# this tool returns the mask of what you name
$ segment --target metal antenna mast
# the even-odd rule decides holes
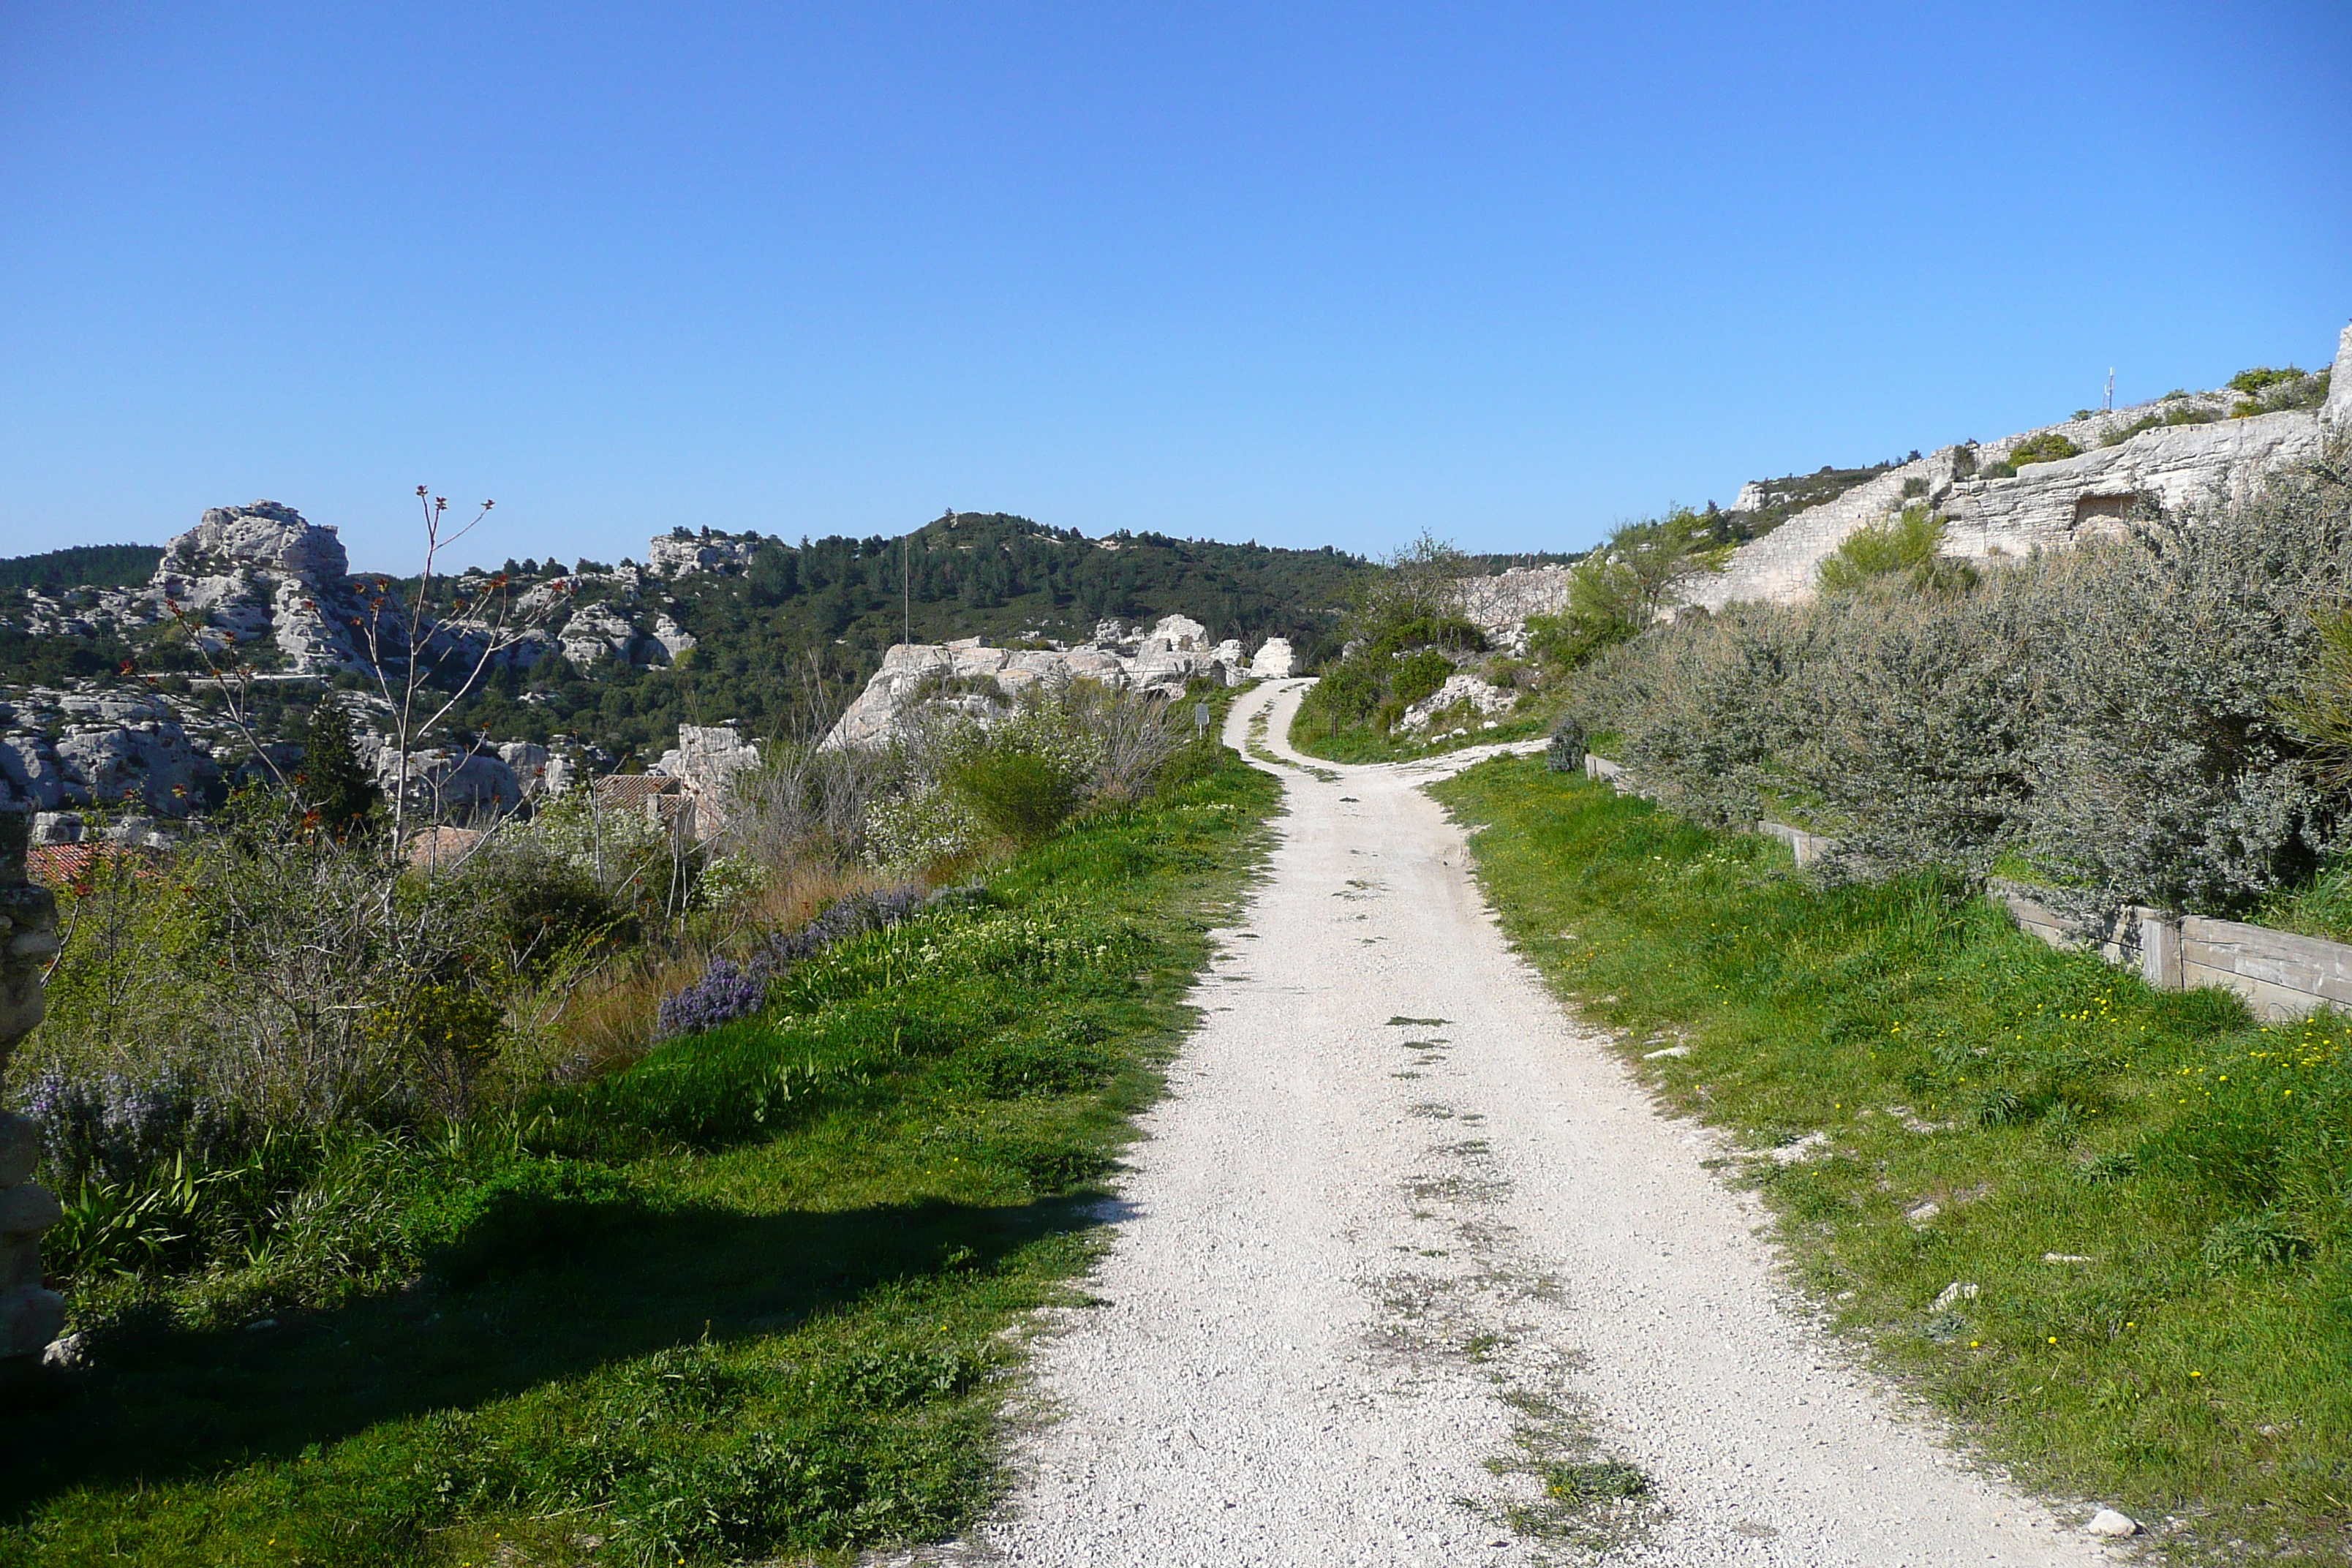
[[[2113,400],[2115,371],[2111,366],[2106,378],[2105,409],[2111,412],[2113,407]]]

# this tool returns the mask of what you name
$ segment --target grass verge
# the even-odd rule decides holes
[[[2059,953],[2015,930],[1991,904],[1932,879],[1830,889],[1796,874],[1774,840],[1712,834],[1536,760],[1496,759],[1433,789],[1460,819],[1490,825],[1473,840],[1479,873],[1518,947],[1588,1016],[1617,1026],[1634,1067],[1673,1109],[1733,1131],[1755,1157],[1738,1163],[1775,1211],[1795,1280],[1906,1384],[1931,1399],[2032,1485],[2116,1504],[2165,1533],[2177,1558],[2242,1561],[2256,1553],[2352,1562],[2352,1025],[2337,1015],[2264,1027],[2224,992],[2157,993],[2087,954]]]
[[[1288,734],[1289,743],[1303,754],[1345,763],[1371,763],[1412,760],[1450,752],[1469,746],[1517,741],[1547,734],[1556,716],[1545,714],[1514,715],[1494,722],[1493,728],[1480,728],[1484,721],[1473,712],[1461,719],[1465,732],[1445,731],[1427,740],[1410,732],[1393,735],[1378,727],[1374,721],[1342,721],[1317,703],[1311,689],[1293,719]]]
[[[0,1563],[426,1564],[836,1561],[868,1546],[947,1537],[1000,1489],[1000,1441],[1023,1314],[1061,1299],[1090,1254],[1091,1205],[1192,1015],[1181,999],[1259,852],[1279,786],[1228,752],[1153,803],[1085,817],[1003,868],[972,900],[837,946],[793,973],[761,1016],[664,1045],[626,1071],[551,1096],[502,1125],[358,1156],[321,1223],[364,1232],[352,1204],[389,1211],[425,1269],[358,1270],[348,1300],[243,1323],[135,1291],[103,1326],[83,1385],[45,1404],[0,1405]]]

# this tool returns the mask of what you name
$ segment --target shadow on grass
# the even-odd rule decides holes
[[[629,1209],[562,1258],[460,1289],[431,1282],[338,1310],[285,1318],[269,1329],[123,1335],[109,1346],[83,1384],[64,1396],[0,1407],[0,1449],[15,1456],[0,1486],[0,1520],[17,1521],[47,1499],[74,1487],[168,1483],[262,1459],[287,1458],[389,1420],[446,1408],[465,1408],[707,1336],[716,1342],[787,1331],[881,1285],[936,1274],[945,1262],[984,1268],[1032,1241],[1098,1225],[1095,1199],[1080,1196],[996,1208],[939,1202],[840,1212],[751,1215],[715,1208]]]

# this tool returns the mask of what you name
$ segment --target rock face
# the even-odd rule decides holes
[[[1439,691],[1409,707],[1398,721],[1398,729],[1413,731],[1425,731],[1438,713],[1463,703],[1468,703],[1483,719],[1508,710],[1518,700],[1517,692],[1495,686],[1478,676],[1458,673],[1449,678]]]
[[[1973,448],[1948,447],[1890,470],[1829,502],[1799,513],[1770,533],[1736,551],[1726,572],[1701,584],[1689,601],[1712,609],[1738,601],[1797,602],[1812,593],[1821,564],[1853,531],[1923,500],[1947,515],[1946,554],[1982,559],[2066,545],[2119,526],[2138,496],[2151,496],[2170,509],[2244,497],[2267,470],[2316,458],[2331,437],[2352,429],[2352,325],[2341,334],[2326,405],[2321,408],[2228,418],[2233,397],[2222,393],[2117,411],[2022,433]],[[2046,436],[2061,436],[2083,449],[2079,456],[2029,464],[2007,479],[1981,475],[2026,443]],[[2183,407],[2223,416],[2210,423],[2155,426],[2103,446],[2150,415]],[[1742,490],[1738,506],[1748,506],[1753,485]]]
[[[308,523],[295,509],[265,500],[247,506],[210,509],[194,529],[172,541],[151,582],[147,596],[153,609],[167,616],[174,611],[199,618],[222,647],[269,638],[297,673],[325,674],[365,668],[352,635],[363,610],[348,587],[348,558],[333,528]]]
[[[1186,616],[1171,615],[1139,636],[1113,620],[1100,623],[1094,641],[1072,648],[1006,649],[980,647],[977,640],[948,645],[901,645],[887,650],[881,668],[824,739],[826,748],[887,742],[905,713],[920,705],[953,708],[984,720],[1002,700],[1034,682],[1087,679],[1165,699],[1179,698],[1194,677],[1211,678],[1226,686],[1240,684],[1244,658],[1238,639],[1209,646],[1206,626]]]
[[[14,807],[52,813],[65,807],[122,803],[141,804],[157,816],[183,818],[214,800],[222,786],[222,773],[207,748],[186,733],[173,709],[160,699],[135,693],[34,693],[37,703],[0,705],[0,809]]]
[[[1494,643],[1516,654],[1525,651],[1526,623],[1530,616],[1557,615],[1568,606],[1572,569],[1559,565],[1509,568],[1498,574],[1461,579],[1462,613]]]
[[[698,535],[683,538],[674,534],[649,541],[646,567],[658,576],[676,577],[697,572],[727,572],[744,568],[765,541],[759,533],[730,534],[703,528]]]
[[[0,1357],[18,1362],[40,1355],[64,1325],[64,1299],[45,1288],[38,1238],[63,1213],[56,1197],[30,1181],[40,1152],[40,1134],[34,1121],[12,1113],[0,1113]],[[57,951],[55,900],[47,889],[28,883],[25,872],[30,818],[21,811],[0,812],[0,1069],[18,1042],[38,1024],[44,1013],[43,975]]]

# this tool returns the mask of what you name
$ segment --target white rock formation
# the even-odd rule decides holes
[[[1246,672],[1249,677],[1259,679],[1287,679],[1295,672],[1296,658],[1292,646],[1286,638],[1272,637],[1263,643],[1249,662]]]
[[[657,537],[649,542],[646,568],[656,575],[673,578],[697,572],[737,570],[748,564],[760,547],[768,542],[756,532],[737,535],[715,531],[706,527],[697,536],[679,538],[675,535]]]
[[[1526,623],[1530,616],[1556,615],[1567,608],[1572,568],[1560,565],[1509,568],[1497,574],[1460,579],[1463,616],[1480,627],[1489,641],[1515,654],[1525,652]]]
[[[2325,407],[2227,418],[2234,394],[2204,394],[2187,404],[2225,416],[2211,423],[2154,426],[2107,447],[2100,444],[2151,414],[2185,406],[2180,400],[2120,410],[2021,433],[1973,449],[1979,474],[1962,477],[1957,447],[1896,467],[1825,504],[1800,512],[1766,536],[1735,551],[1727,571],[1700,584],[1689,601],[1713,609],[1736,601],[1796,602],[1813,592],[1821,563],[1855,529],[1882,521],[1909,504],[1924,500],[1948,516],[1946,554],[1980,559],[2063,546],[2117,526],[2141,494],[2171,508],[2242,498],[2267,470],[2317,458],[2330,437],[2352,428],[2352,325],[2342,333]],[[2030,439],[2054,433],[2084,448],[2077,457],[2029,464],[2010,479],[1980,476]],[[1739,508],[1761,499],[1760,486],[1742,489]]]
[[[627,662],[639,636],[629,621],[611,604],[598,602],[576,608],[556,635],[564,658],[576,667],[584,669],[610,657]]]
[[[1142,635],[1133,635],[1116,620],[1098,624],[1096,641],[1069,649],[1006,649],[980,647],[976,638],[946,645],[900,645],[887,651],[882,666],[823,742],[827,747],[872,744],[888,740],[904,714],[917,704],[946,704],[984,719],[1005,700],[1036,680],[1090,679],[1169,700],[1181,695],[1192,679],[1205,676],[1229,687],[1242,680],[1242,645],[1235,639],[1210,647],[1205,626],[1188,617],[1170,615]]]
[[[1466,701],[1483,719],[1509,710],[1517,701],[1517,692],[1495,686],[1476,675],[1458,673],[1449,678],[1440,689],[1420,702],[1409,706],[1397,723],[1400,730],[1414,731],[1425,731],[1437,714]]]
[[[140,605],[126,599],[116,610],[121,619],[149,622],[175,612],[194,618],[215,635],[216,648],[270,638],[298,673],[326,674],[365,668],[353,635],[362,609],[348,590],[348,558],[333,528],[309,523],[292,508],[267,500],[205,511],[196,528],[172,540]]]

